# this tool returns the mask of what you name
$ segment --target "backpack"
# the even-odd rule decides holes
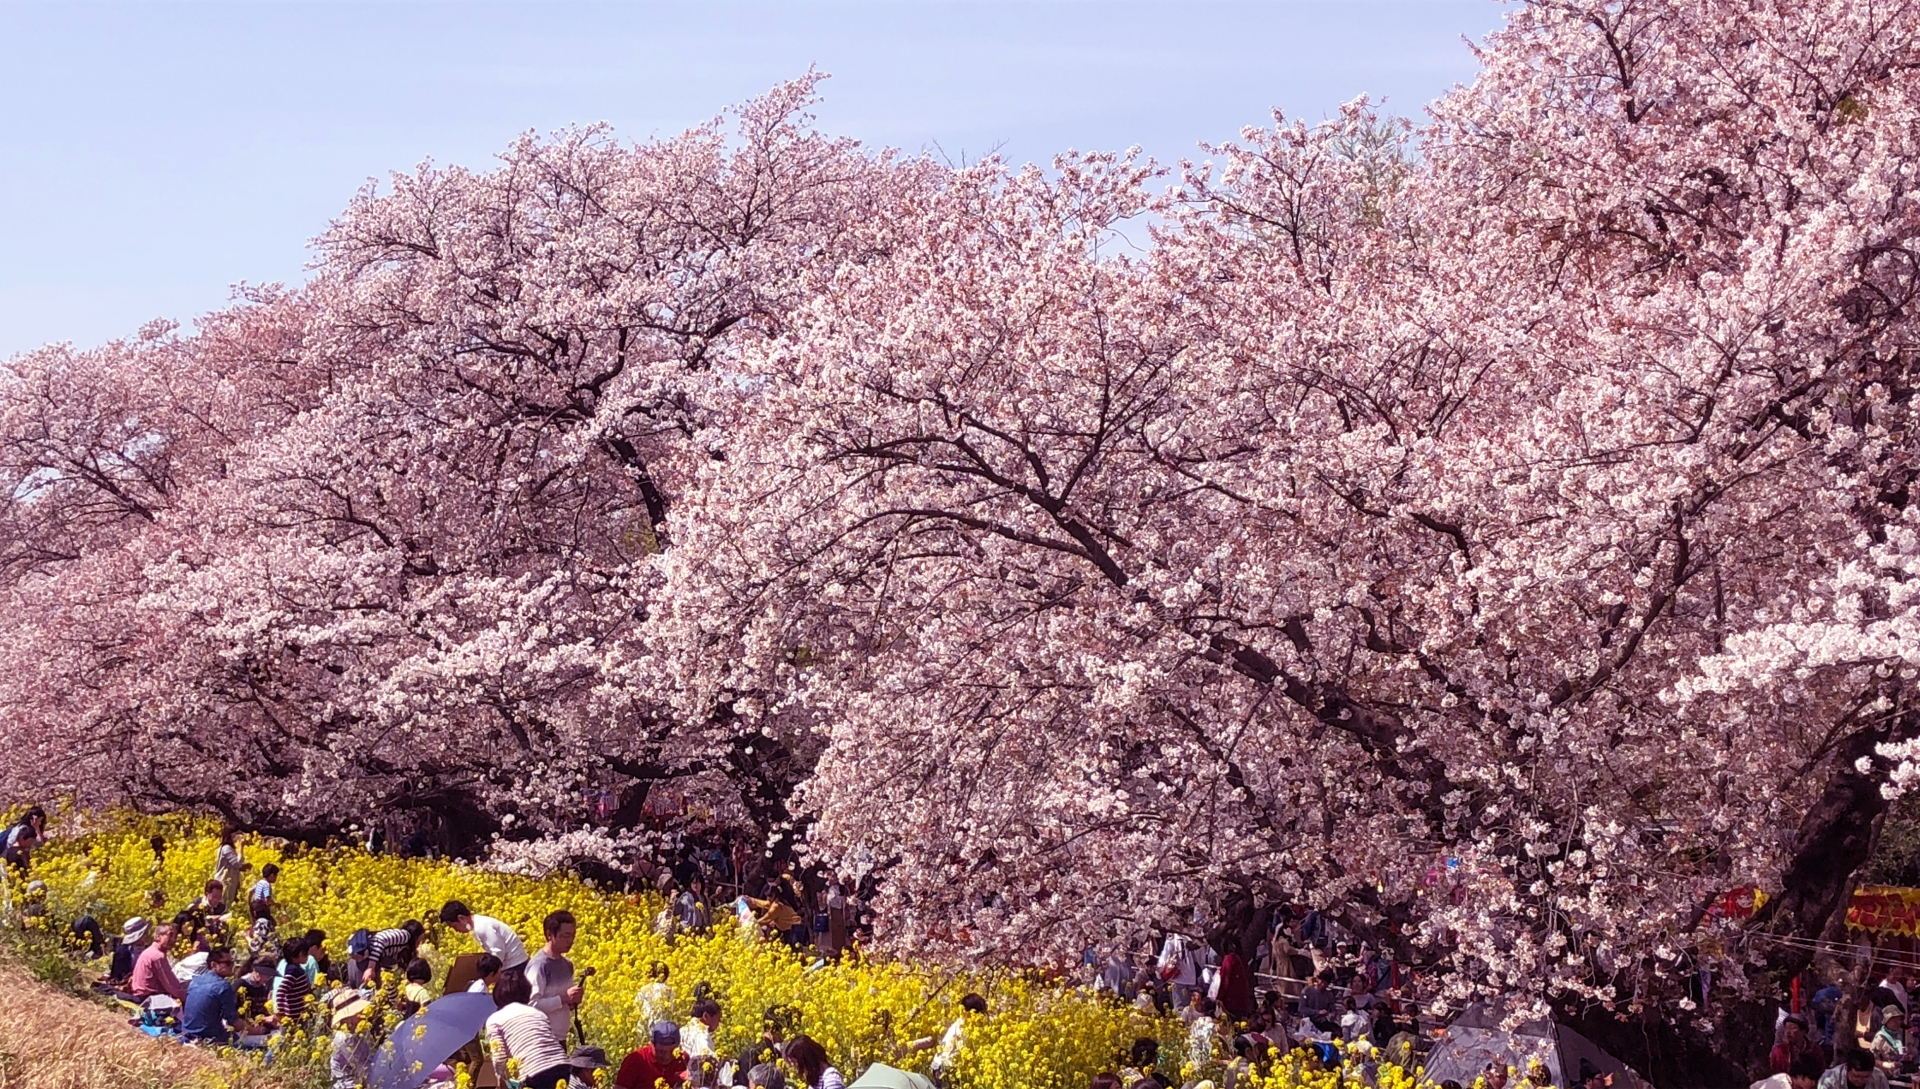
[[[347,940],[346,948],[349,956],[363,956],[370,953],[372,933],[370,929],[363,927],[353,932]]]

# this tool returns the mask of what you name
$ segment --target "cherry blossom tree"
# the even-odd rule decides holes
[[[0,789],[213,810],[258,826],[327,831],[349,813],[413,806],[456,815],[468,829],[577,827],[586,789],[615,785],[627,819],[658,781],[691,780],[821,865],[880,860],[883,938],[897,949],[1020,963],[1070,960],[1086,944],[1163,926],[1245,939],[1276,901],[1308,901],[1438,974],[1446,1003],[1495,992],[1548,1002],[1659,1072],[1698,1084],[1733,1076],[1705,1032],[1736,1035],[1828,936],[1891,796],[1919,781],[1912,491],[1919,10],[1901,0],[1540,0],[1483,45],[1481,74],[1411,126],[1354,103],[1324,125],[1275,122],[1170,173],[1130,155],[1064,155],[1050,170],[896,160],[808,130],[809,78],[678,139],[628,148],[597,128],[518,142],[490,172],[428,167],[361,195],[322,238],[308,287],[258,294],[183,335],[162,328],[91,353],[54,348],[15,359],[0,388],[0,569],[11,622],[0,668],[12,752]],[[1771,897],[1753,919],[1729,919],[1714,905],[1746,886]],[[1691,985],[1706,970],[1719,998],[1701,1009]]]
[[[18,361],[5,393],[18,637],[6,677],[23,732],[75,759],[18,766],[18,789],[67,789],[95,799],[210,808],[248,824],[317,835],[394,807],[434,811],[472,836],[511,823],[553,828],[582,818],[587,790],[616,789],[622,821],[636,815],[652,783],[682,777],[707,782],[761,823],[776,823],[804,763],[774,739],[735,739],[724,714],[675,719],[638,685],[666,516],[690,464],[710,457],[704,408],[737,345],[780,329],[809,265],[859,260],[886,244],[885,203],[927,171],[809,131],[803,111],[816,79],[810,76],[740,110],[733,134],[717,122],[664,142],[631,148],[598,128],[518,141],[489,172],[428,166],[361,194],[318,243],[317,272],[307,288],[210,318],[197,333],[81,353],[56,348]]]
[[[1306,899],[1448,974],[1450,999],[1514,990],[1604,1017],[1685,1011],[1700,968],[1727,994],[1765,996],[1831,925],[1884,807],[1885,762],[1911,756],[1911,643],[1897,624],[1912,459],[1915,10],[1902,4],[1634,2],[1529,4],[1485,48],[1483,73],[1413,132],[1377,121],[1361,103],[1318,128],[1280,121],[1181,174],[1150,247],[1129,247],[1120,225],[1155,206],[1144,170],[1127,159],[1063,158],[1053,176],[981,166],[927,199],[920,224],[884,261],[837,267],[787,334],[753,349],[766,384],[740,390],[726,426],[737,443],[674,520],[677,624],[734,646],[689,694],[764,691],[767,711],[811,708],[828,745],[805,791],[816,850],[891,858],[885,917],[895,943],[1014,960],[1067,957],[1110,928],[1237,921],[1259,900]],[[1730,888],[1773,894],[1758,920],[1736,925],[1710,910]]]

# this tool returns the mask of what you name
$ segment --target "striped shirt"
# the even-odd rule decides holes
[[[412,959],[414,938],[404,929],[397,927],[380,931],[370,937],[369,951],[372,961],[381,968],[402,967]]]
[[[555,1038],[547,1015],[525,1004],[516,1002],[496,1010],[485,1022],[485,1036],[490,1046],[493,1064],[502,1084],[506,1084],[506,1063],[509,1058],[518,1060],[519,1081],[526,1082],[532,1077],[568,1061],[564,1044]]]
[[[306,1014],[313,992],[313,985],[305,970],[298,966],[290,966],[289,970],[278,977],[273,989],[273,1001],[275,1012],[283,1016],[298,1018]]]

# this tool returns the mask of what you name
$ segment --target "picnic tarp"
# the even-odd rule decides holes
[[[1583,1061],[1602,1073],[1614,1073],[1614,1089],[1646,1089],[1647,1083],[1621,1061],[1572,1028],[1547,1020],[1528,1020],[1511,1029],[1502,1028],[1503,1016],[1497,1008],[1475,1003],[1454,1020],[1426,1058],[1422,1081],[1436,1085],[1450,1079],[1464,1086],[1473,1084],[1491,1062],[1500,1062],[1514,1069],[1517,1077],[1524,1076],[1536,1060],[1546,1065],[1554,1086],[1573,1089]]]

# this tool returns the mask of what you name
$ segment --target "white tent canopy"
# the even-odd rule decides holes
[[[1500,1062],[1524,1076],[1535,1060],[1545,1065],[1555,1086],[1570,1089],[1577,1085],[1583,1061],[1599,1072],[1614,1074],[1614,1089],[1646,1089],[1647,1083],[1631,1068],[1570,1027],[1546,1020],[1525,1021],[1510,1029],[1503,1028],[1500,1011],[1481,1003],[1468,1008],[1452,1023],[1427,1058],[1422,1080],[1436,1085],[1448,1079],[1469,1087],[1491,1063]]]

